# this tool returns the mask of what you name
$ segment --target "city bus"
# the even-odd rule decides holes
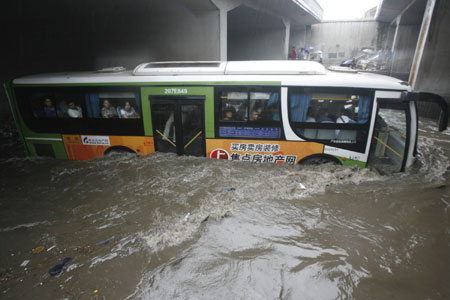
[[[433,102],[440,106],[439,130],[446,130],[448,117],[447,104],[443,98],[435,94],[414,92],[405,82],[386,76],[340,68],[328,69],[319,63],[307,61],[231,61],[227,62],[154,62],[141,64],[132,71],[117,67],[88,72],[45,74],[20,77],[5,84],[12,112],[27,155],[53,157],[59,159],[88,160],[116,151],[125,151],[145,155],[155,152],[171,152],[180,155],[204,156],[212,159],[235,160],[257,163],[290,164],[332,163],[362,167],[371,166],[388,171],[403,171],[412,164],[417,153],[418,125],[417,101]]]

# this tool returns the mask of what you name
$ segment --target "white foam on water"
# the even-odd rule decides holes
[[[429,183],[431,182],[440,183],[445,180],[444,176],[447,172],[450,166],[450,160],[442,148],[436,144],[436,140],[428,137],[420,137],[418,145],[418,160],[417,165],[412,167],[405,172],[401,177],[415,177],[422,183]]]
[[[37,222],[21,224],[0,229],[1,232],[6,232],[24,228],[30,228],[35,227],[41,225],[50,225],[51,223],[52,222],[44,221],[39,221]]]
[[[395,228],[391,226],[387,225],[382,226],[390,231],[395,231]]]
[[[67,272],[69,272],[75,269],[83,266],[83,264],[79,263],[75,263],[70,265],[64,270]]]
[[[96,256],[90,260],[89,268],[95,267],[105,262],[113,259],[117,257],[125,257],[133,254],[141,250],[137,242],[138,242],[139,238],[135,235],[131,235],[118,240],[110,250],[110,252],[102,256]]]
[[[112,252],[100,257],[97,256],[91,259],[91,263],[89,267],[90,268],[94,267],[97,265],[109,260],[113,259],[118,256],[118,253],[116,252]]]
[[[202,204],[198,209],[191,211],[187,220],[184,215],[173,216],[162,221],[157,228],[153,228],[148,231],[139,234],[140,238],[144,240],[146,245],[151,252],[162,251],[164,248],[178,245],[192,238],[199,230],[206,218],[209,221],[217,220],[225,216],[233,209],[233,205],[232,201],[227,201],[223,202],[216,199],[212,195],[207,202]]]

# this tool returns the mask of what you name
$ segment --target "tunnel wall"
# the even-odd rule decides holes
[[[103,67],[122,66],[131,69],[141,62],[157,60],[219,60],[219,13],[215,6],[206,1],[201,7],[189,7],[190,3],[182,0],[136,0],[132,1],[110,0],[86,1],[82,3],[66,0],[49,0],[44,5],[38,1],[24,0],[22,1],[8,1],[7,8],[3,2],[0,12],[0,31],[2,39],[0,70],[0,82],[26,75],[37,73],[95,70]],[[3,89],[0,93],[0,114],[10,112]]]
[[[410,72],[417,44],[417,41],[420,29],[420,25],[399,25],[395,42],[393,49],[393,58],[392,73],[408,73]]]
[[[371,47],[376,48],[377,44],[378,30],[378,21],[340,21],[336,22],[328,22],[311,25],[311,41],[309,46],[313,46],[315,50],[323,50],[323,61],[325,65],[339,64],[342,60],[351,58],[357,54],[362,47]]]
[[[285,29],[265,29],[267,30],[247,31],[228,33],[228,60],[232,61],[235,60],[274,60],[285,59],[284,54],[284,47]]]
[[[290,37],[290,45],[289,49],[293,46],[295,46],[297,49],[306,47],[307,46],[306,31],[306,25],[305,28],[301,29],[295,29],[291,28]]]

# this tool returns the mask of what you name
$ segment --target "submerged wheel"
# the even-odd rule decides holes
[[[308,157],[305,158],[299,162],[299,164],[306,165],[319,165],[326,164],[341,165],[341,162],[336,158],[332,156],[320,154],[316,155],[312,155]]]
[[[136,154],[136,152],[129,148],[124,146],[115,146],[107,149],[104,153],[104,155],[108,155],[112,153],[131,153]]]

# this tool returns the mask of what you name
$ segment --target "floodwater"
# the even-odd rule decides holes
[[[373,170],[331,166],[296,166],[262,165],[159,154],[143,157],[126,154],[112,155],[86,162],[60,161],[47,158],[27,158],[18,156],[0,159],[0,299],[409,299],[450,299],[450,132],[437,133],[433,122],[421,122],[418,162],[404,174],[382,175]],[[72,258],[59,275],[49,276],[49,270],[65,257]]]

